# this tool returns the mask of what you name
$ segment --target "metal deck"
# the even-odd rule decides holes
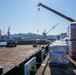
[[[18,66],[20,63],[24,61],[38,51],[40,47],[33,48],[33,46],[31,45],[18,45],[20,46],[8,48],[4,47],[0,47],[0,66],[3,66],[3,74],[4,74],[16,66]]]

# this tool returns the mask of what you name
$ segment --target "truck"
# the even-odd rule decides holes
[[[14,40],[8,40],[7,43],[6,47],[16,47],[17,44],[16,43]]]

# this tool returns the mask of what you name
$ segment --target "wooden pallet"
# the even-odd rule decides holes
[[[64,64],[61,64],[53,63],[49,63],[49,67],[66,67],[68,65]]]

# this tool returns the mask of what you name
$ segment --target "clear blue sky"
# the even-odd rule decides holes
[[[42,7],[40,7],[40,11],[38,11],[37,3],[38,4],[40,2],[46,5],[47,6],[52,8],[72,18],[76,20],[76,0],[0,0],[0,28],[2,31],[2,33],[6,34],[9,26],[10,24],[10,30],[11,34],[20,33],[26,33],[30,32],[33,33],[42,34],[42,33],[44,30],[45,28],[46,30],[47,31],[53,27],[53,26],[59,22],[59,25],[49,33],[49,35],[53,35],[51,34],[56,35],[62,33],[67,32],[67,28],[70,24],[70,22],[59,16]],[[39,30],[39,33],[36,31]]]

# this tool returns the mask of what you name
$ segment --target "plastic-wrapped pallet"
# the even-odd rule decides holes
[[[67,43],[63,41],[56,41],[52,43],[49,47],[50,60],[50,63],[63,64],[68,64],[68,62],[66,58],[67,48]]]
[[[67,43],[63,41],[59,40],[61,41],[56,41],[52,43],[51,44],[50,46],[49,44],[49,51],[65,51],[67,54]]]
[[[63,51],[57,51],[53,52],[51,51],[49,52],[50,54],[50,63],[57,64],[68,64],[68,62],[66,58],[66,53]]]

